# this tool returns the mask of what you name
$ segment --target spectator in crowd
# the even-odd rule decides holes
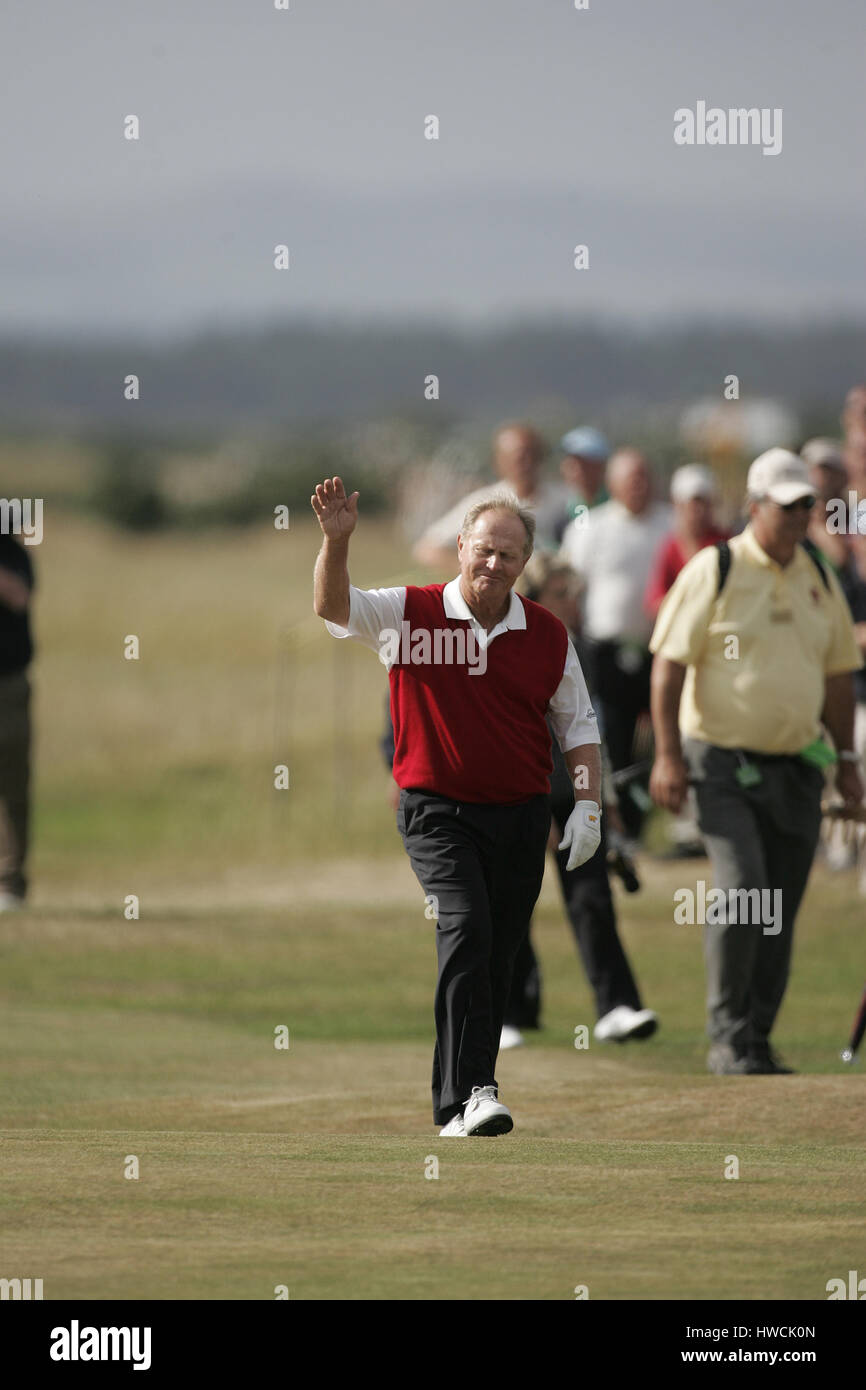
[[[561,438],[559,446],[562,453],[560,467],[561,474],[571,495],[571,502],[568,520],[573,520],[576,515],[609,500],[609,495],[604,484],[605,469],[611,452],[607,439],[599,430],[584,425],[574,428]]]
[[[645,602],[648,613],[654,620],[662,600],[686,562],[703,547],[727,538],[725,533],[719,529],[714,520],[714,505],[717,499],[717,489],[714,474],[706,465],[691,463],[678,468],[671,477],[670,495],[674,510],[674,528],[662,541],[655,555],[646,591]]]
[[[843,408],[842,421],[844,436],[844,447],[843,451],[849,487],[854,490],[860,499],[866,499],[866,383],[861,383],[852,387],[847,394]]]
[[[644,597],[655,552],[671,525],[671,508],[654,500],[652,471],[645,456],[635,448],[624,448],[611,455],[605,476],[611,500],[575,518],[562,537],[561,558],[575,569],[586,585],[584,634],[591,642],[600,724],[615,772],[632,764],[635,728],[640,715],[648,710],[651,660],[648,645],[652,624],[644,606]],[[643,813],[631,797],[623,797],[620,810],[629,835],[639,835]]]
[[[553,771],[551,775],[551,834],[548,847],[555,859],[568,920],[594,997],[597,1021],[593,1032],[596,1041],[623,1041],[650,1037],[658,1027],[657,1014],[643,1006],[638,987],[618,934],[607,856],[622,829],[610,776],[605,777],[604,798],[607,829],[603,824],[600,847],[590,859],[572,871],[567,869],[568,853],[557,848],[574,801],[574,788],[551,728]],[[531,556],[519,581],[520,592],[549,610],[565,625],[592,694],[591,664],[587,646],[580,637],[580,582],[572,570],[553,556],[541,553]],[[522,1044],[522,1030],[540,1027],[541,997],[541,974],[529,933],[516,957],[500,1045],[504,1049]]]
[[[866,536],[858,533],[849,537],[853,566],[843,587],[851,607],[855,636],[862,659],[866,663]],[[861,774],[866,778],[866,664],[854,676],[856,706],[855,711],[855,747],[860,759]],[[859,892],[866,897],[866,841],[861,840],[859,844]]]
[[[866,659],[866,569],[863,539],[856,532],[857,512],[849,510],[847,495],[849,484],[842,444],[831,439],[815,438],[803,445],[800,453],[809,468],[809,478],[816,490],[817,500],[810,517],[808,537],[834,571],[848,603],[854,623],[855,638],[862,656]],[[859,889],[866,894],[866,845],[859,846],[848,825],[834,820],[830,826],[825,845],[826,863],[831,870],[840,871],[852,868],[859,863]],[[866,668],[862,668],[854,674],[856,708],[855,713],[854,745],[861,758],[861,771],[866,773]]]
[[[706,465],[693,463],[678,468],[671,477],[670,493],[675,519],[674,529],[663,540],[656,553],[646,592],[645,603],[649,615],[655,619],[662,601],[686,562],[706,545],[716,544],[727,537],[715,524],[713,512],[717,496],[716,477]],[[705,857],[706,852],[698,830],[693,792],[690,791],[679,814],[666,827],[671,846],[662,857],[670,859]]]
[[[429,526],[416,543],[413,552],[416,560],[436,572],[452,573],[457,546],[457,538],[464,516],[471,507],[505,491],[534,515],[536,527],[536,548],[541,549],[556,549],[568,520],[570,500],[565,485],[542,476],[546,447],[539,433],[527,423],[508,423],[496,430],[493,441],[493,464],[496,480],[465,496],[436,521]]]
[[[551,806],[553,819],[551,837],[569,920],[594,994],[598,1021],[594,1035],[599,1041],[651,1036],[657,1026],[657,1015],[643,1007],[637,986],[618,936],[607,863],[608,835],[602,829],[602,847],[587,864],[567,872],[568,852],[556,848],[569,813],[567,801],[574,803],[574,790],[557,742],[552,738]],[[568,628],[580,664],[591,661],[587,643],[575,635],[580,627],[579,580],[572,570],[549,552],[533,552],[519,584],[520,591],[550,610]],[[540,1009],[540,975],[535,955],[528,937],[515,960],[513,983],[500,1042],[502,1049],[521,1044],[520,1028],[538,1028]],[[380,746],[389,768],[393,767],[395,743],[389,702]],[[605,798],[616,827],[615,797],[609,778]],[[457,564],[456,536],[450,566]],[[588,440],[584,446],[589,452],[597,440]]]
[[[696,790],[700,826],[712,860],[715,888],[724,894],[724,907],[705,912],[704,938],[710,1047],[706,1065],[713,1074],[782,1074],[788,1071],[769,1041],[788,982],[795,920],[807,882],[819,834],[825,766],[837,758],[836,788],[852,815],[862,802],[863,786],[853,742],[854,693],[852,675],[862,665],[847,605],[830,567],[804,544],[816,492],[801,458],[777,447],[753,461],[747,479],[749,524],[723,548],[703,548],[684,567],[662,605],[653,635],[652,710],[657,752],[649,789],[659,805],[678,812],[690,779]],[[835,752],[822,737],[822,725],[832,739]]]
[[[847,512],[848,480],[842,445],[829,438],[812,438],[802,446],[799,454],[808,467],[810,480],[816,491],[816,503],[810,515],[808,537],[832,566],[840,577],[852,564],[852,554],[848,543]],[[838,503],[840,498],[844,504],[844,525],[837,525],[841,512]]]
[[[854,559],[856,574],[861,582],[866,582],[866,382],[854,385],[847,394],[843,408],[842,421],[844,436],[843,456],[847,473],[848,488],[853,491],[857,500],[853,508],[848,509],[849,545]],[[858,594],[856,620],[859,644],[866,652],[866,639],[862,625],[866,615],[863,611],[862,600]],[[857,746],[866,747],[866,728],[864,728],[861,743]],[[866,723],[866,710],[862,717]]]
[[[34,584],[34,575],[28,549],[11,535],[0,532],[0,911],[9,911],[23,906],[27,895],[26,859],[28,850],[30,757],[31,732],[30,705],[31,694],[28,670],[33,654],[29,617],[30,602]]]

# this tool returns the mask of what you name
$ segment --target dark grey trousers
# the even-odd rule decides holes
[[[809,876],[820,827],[823,774],[797,757],[747,759],[760,773],[760,783],[746,789],[737,783],[739,761],[736,752],[686,738],[682,747],[696,792],[699,824],[712,862],[714,888],[781,891],[779,922],[768,928],[767,921],[723,922],[704,926],[704,948],[707,982],[708,1033],[713,1042],[730,1043],[739,1054],[767,1043],[786,989],[789,973],[795,920]]]
[[[29,835],[29,796],[31,731],[30,708],[31,691],[29,679],[25,671],[0,676],[0,890],[24,899],[27,889],[26,864]]]
[[[422,790],[401,790],[396,822],[413,869],[426,895],[435,898],[438,977],[434,1006],[436,1033],[432,1085],[434,1123],[445,1124],[462,1109],[474,1086],[496,1085],[494,1070],[515,957],[527,933],[542,882],[551,812],[548,797],[543,794],[513,806],[461,802]]]

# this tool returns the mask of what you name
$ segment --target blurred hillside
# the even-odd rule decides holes
[[[177,340],[57,340],[11,337],[0,340],[0,430],[7,432],[41,427],[81,433],[109,429],[163,435],[167,432],[206,435],[237,429],[272,437],[286,427],[327,422],[367,421],[397,413],[439,423],[470,417],[489,425],[503,416],[537,414],[570,420],[587,414],[605,418],[680,409],[696,396],[721,395],[726,375],[737,374],[742,397],[779,397],[807,415],[837,406],[850,381],[866,375],[866,323],[776,324],[758,330],[753,324],[683,323],[643,331],[596,322],[554,323],[548,319],[461,332],[423,324],[401,327],[378,324],[294,324],[246,332],[215,329]],[[141,399],[125,401],[122,382],[130,372],[141,378]],[[439,402],[424,399],[424,379],[432,372],[440,378]]]
[[[430,326],[303,324],[248,332],[204,331],[186,340],[107,342],[8,338],[0,344],[0,495],[43,497],[48,516],[71,512],[95,516],[130,531],[262,524],[279,505],[306,514],[314,482],[339,471],[362,495],[365,515],[395,514],[408,540],[478,481],[489,477],[491,431],[503,418],[529,418],[553,445],[575,423],[593,423],[606,431],[615,445],[629,442],[645,449],[663,481],[679,463],[701,457],[717,468],[728,513],[738,505],[747,462],[776,442],[796,448],[808,436],[838,434],[840,405],[849,386],[866,375],[866,324],[774,326],[672,324],[652,332],[595,323],[577,328],[537,321],[467,333]],[[124,399],[124,379],[132,372],[140,379],[140,400]],[[429,374],[439,377],[439,400],[424,399]],[[739,379],[739,400],[726,399],[725,384],[732,374]],[[546,468],[554,476],[559,462],[554,450]]]

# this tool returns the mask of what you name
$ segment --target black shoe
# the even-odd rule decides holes
[[[711,1046],[707,1058],[707,1068],[710,1073],[717,1075],[742,1075],[753,1074],[754,1070],[750,1057],[746,1054],[738,1051],[729,1043],[716,1043]]]
[[[786,1066],[768,1042],[750,1046],[748,1055],[753,1068],[753,1074],[776,1075],[783,1075],[796,1074],[795,1069]]]
[[[686,841],[672,846],[654,856],[660,862],[671,862],[692,859],[705,859],[709,856],[703,841]]]

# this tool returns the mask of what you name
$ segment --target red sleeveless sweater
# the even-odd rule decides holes
[[[565,627],[549,611],[522,597],[527,629],[502,631],[486,648],[486,671],[471,675],[471,664],[418,664],[410,660],[412,638],[423,630],[430,633],[430,651],[438,650],[433,634],[444,629],[471,631],[468,621],[445,616],[442,583],[423,587],[407,586],[404,624],[411,641],[403,641],[389,674],[395,743],[393,774],[400,788],[423,789],[465,802],[511,804],[548,792],[552,766],[549,731],[545,721],[546,709],[563,676],[568,640]],[[477,645],[469,649],[476,664],[484,658]],[[448,652],[452,639],[439,638],[439,650]]]

